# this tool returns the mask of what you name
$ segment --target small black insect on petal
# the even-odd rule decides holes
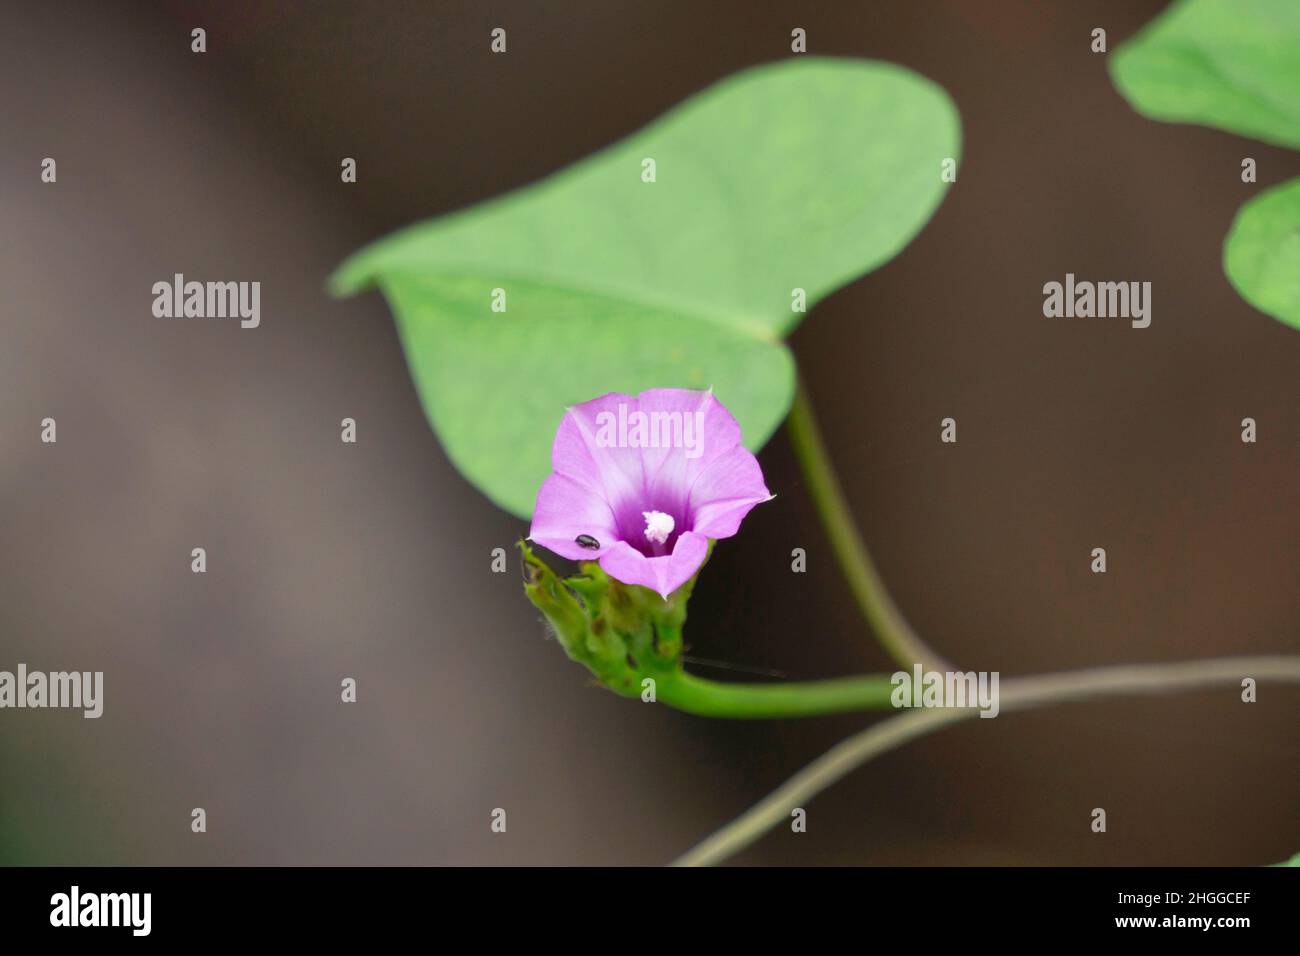
[[[601,547],[599,541],[590,535],[580,534],[575,539],[575,543],[582,548],[589,550],[597,550]]]

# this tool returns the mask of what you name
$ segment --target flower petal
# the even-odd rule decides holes
[[[647,557],[624,542],[619,542],[601,557],[600,564],[603,570],[612,577],[626,584],[638,585],[650,588],[665,598],[692,577],[699,569],[707,555],[708,541],[703,535],[688,532],[678,537],[672,554],[659,557]]]
[[[638,395],[638,410],[651,416],[669,416],[658,420],[658,437],[670,439],[653,443],[660,447],[645,447],[642,454],[647,477],[651,476],[669,459],[680,459],[695,464],[696,472],[741,442],[741,430],[738,422],[716,398],[711,390],[702,392],[693,390],[664,388],[648,390]]]
[[[640,449],[621,446],[600,440],[609,434],[609,420],[617,423],[620,404],[630,413],[637,408],[637,398],[621,393],[610,393],[568,409],[558,428],[552,450],[552,466],[555,473],[564,475],[602,497],[616,508],[628,500],[640,498],[645,483]]]
[[[691,517],[691,529],[697,533],[714,539],[734,536],[742,520],[756,504],[769,500],[772,496],[765,485],[760,467],[755,457],[745,448],[737,446],[711,463],[697,478],[690,489],[688,506]]]
[[[674,502],[684,515],[690,488],[699,475],[715,461],[741,444],[741,430],[739,424],[712,393],[678,389],[656,389],[640,393],[640,411],[655,415],[675,416],[653,420],[662,423],[656,428],[659,447],[642,448],[646,492],[653,502]]]
[[[617,542],[618,536],[612,511],[604,498],[566,475],[552,474],[543,483],[539,491],[529,534],[531,540],[566,558],[574,560],[592,560],[608,552]],[[599,549],[584,548],[576,543],[578,535],[587,535],[599,542]]]

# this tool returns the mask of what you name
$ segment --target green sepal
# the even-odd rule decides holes
[[[648,677],[657,683],[681,672],[682,634],[689,600],[699,572],[665,599],[651,589],[614,580],[595,562],[579,562],[579,574],[563,579],[537,556],[525,540],[518,543],[523,564],[525,595],[542,612],[568,657],[589,669],[601,684],[622,696],[641,697]],[[709,555],[715,542],[709,541]]]

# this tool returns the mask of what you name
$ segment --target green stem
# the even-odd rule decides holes
[[[796,383],[796,392],[787,424],[794,451],[808,483],[810,495],[852,593],[862,613],[872,627],[881,644],[894,660],[908,669],[918,662],[927,670],[950,671],[951,666],[915,633],[891,598],[856,527],[841,486],[832,466],[801,377]]]
[[[677,860],[675,865],[699,866],[719,863],[755,842],[762,835],[789,818],[792,808],[799,807],[850,772],[878,756],[946,725],[974,719],[980,712],[966,707],[913,710],[874,725],[843,741],[789,779],[753,807]],[[1063,702],[1130,694],[1171,693],[1222,685],[1238,685],[1245,676],[1258,681],[1300,683],[1300,656],[1264,656],[1199,660],[1167,664],[1122,665],[1010,679],[1001,685],[1000,712],[1030,709]]]
[[[763,719],[801,717],[862,710],[893,708],[889,697],[893,689],[889,675],[875,674],[819,681],[772,683],[722,683],[709,680],[679,670],[656,679],[656,700],[681,710],[702,716],[736,719]]]

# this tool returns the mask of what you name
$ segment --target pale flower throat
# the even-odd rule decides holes
[[[674,529],[675,525],[674,519],[671,515],[658,511],[647,511],[642,513],[646,521],[645,536],[648,541],[657,544],[664,544]]]

